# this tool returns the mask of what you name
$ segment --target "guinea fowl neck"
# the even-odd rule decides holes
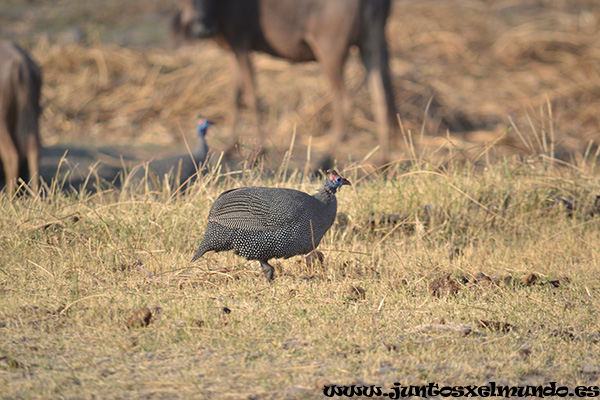
[[[334,199],[335,199],[335,196],[337,189],[335,186],[331,185],[330,180],[326,181],[322,188],[316,193],[314,197],[324,203],[328,203]]]
[[[205,138],[206,137],[198,137],[198,142],[196,148],[196,153],[202,153],[202,154],[206,153],[207,149],[207,144]]]

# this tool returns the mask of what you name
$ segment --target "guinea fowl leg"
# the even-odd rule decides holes
[[[268,281],[273,281],[274,269],[267,261],[262,261],[261,259],[260,263],[261,263],[262,270],[264,274]]]

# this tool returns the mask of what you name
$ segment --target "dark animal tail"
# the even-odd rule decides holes
[[[170,26],[170,37],[173,44],[178,43],[186,39],[185,28],[183,25],[182,16],[182,11],[177,11],[171,21]]]
[[[376,26],[384,27],[387,19],[390,13],[391,5],[391,0],[366,0],[363,6],[361,16],[361,23],[362,27]]]
[[[362,33],[358,45],[363,63],[367,70],[369,88],[373,99],[374,111],[377,123],[379,127],[380,143],[385,149],[389,146],[390,131],[397,125],[395,100],[393,93],[391,73],[389,66],[389,52],[385,32],[385,25],[391,9],[391,0],[365,0],[363,14],[361,15]]]
[[[364,5],[364,9],[361,16],[362,36],[358,46],[366,68],[375,67],[383,68],[383,79],[391,82],[389,68],[389,56],[385,31],[385,25],[391,9],[391,0],[367,0]]]

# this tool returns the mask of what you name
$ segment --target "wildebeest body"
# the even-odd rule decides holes
[[[39,157],[40,147],[38,119],[41,113],[40,101],[41,87],[41,70],[25,51],[10,42],[0,40],[0,155],[4,172],[5,185],[12,191],[18,177],[26,181],[30,180],[34,189],[38,188],[37,181],[39,177]]]
[[[240,97],[243,93],[245,102],[256,115],[256,98],[249,52],[258,51],[293,61],[319,61],[331,84],[334,110],[330,151],[334,150],[343,137],[349,117],[351,102],[346,90],[343,78],[343,68],[351,46],[357,46],[368,75],[368,81],[379,131],[380,144],[384,152],[388,149],[390,133],[394,122],[395,110],[388,59],[385,25],[390,8],[390,0],[181,0],[180,10],[173,21],[173,31],[176,35],[191,38],[211,37],[222,46],[232,51],[236,60],[232,132],[234,140]],[[265,143],[256,117],[260,144]]]

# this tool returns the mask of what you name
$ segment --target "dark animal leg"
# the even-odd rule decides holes
[[[38,183],[40,178],[39,173],[39,143],[38,139],[34,133],[31,133],[28,139],[27,160],[28,171],[29,179],[29,183],[32,189],[37,192],[39,186]]]
[[[230,139],[227,148],[226,153],[230,155],[237,143],[238,136],[236,130],[239,114],[240,107],[243,99],[243,103],[249,108],[253,115],[256,133],[258,133],[259,147],[261,150],[264,145],[264,133],[260,127],[257,102],[256,91],[254,81],[254,75],[249,52],[245,51],[235,51],[235,58],[234,66],[235,74],[235,83],[233,96],[234,102],[232,109],[232,119]]]
[[[267,261],[263,261],[261,260],[260,262],[262,269],[263,272],[268,281],[272,281],[273,279],[274,273],[274,269]]]
[[[330,83],[332,91],[333,119],[330,135],[330,144],[326,156],[321,162],[321,168],[332,165],[335,154],[335,149],[339,147],[345,136],[345,132],[352,107],[352,102],[346,90],[343,74],[344,66],[348,52],[348,46],[341,46],[337,43],[320,43],[309,41],[309,44],[321,66]]]
[[[12,193],[18,176],[19,166],[19,158],[17,149],[5,124],[0,123],[0,157],[1,157],[4,169],[6,182],[5,183],[7,189]]]
[[[373,111],[377,123],[380,149],[383,158],[385,162],[389,161],[389,157],[390,139],[392,135],[393,127],[397,126],[395,105],[392,88],[392,82],[389,67],[389,59],[384,30],[373,30],[364,39],[360,47],[360,54],[366,69],[369,89],[371,95],[373,107]]]
[[[233,76],[234,77],[233,81],[231,97],[232,101],[231,106],[231,120],[229,123],[229,127],[230,131],[228,136],[229,140],[226,145],[225,154],[228,157],[232,155],[236,147],[238,139],[237,128],[239,118],[239,114],[241,105],[242,85],[241,73],[239,63],[236,56],[235,59],[232,59]]]

